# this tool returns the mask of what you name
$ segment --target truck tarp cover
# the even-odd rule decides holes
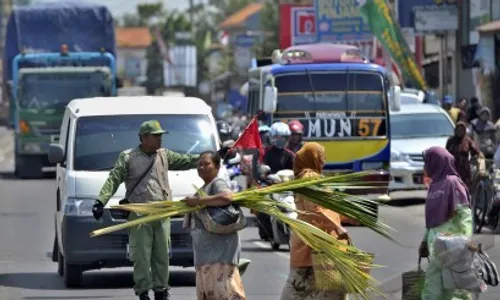
[[[5,50],[3,62],[4,79],[10,80],[12,76],[11,72],[12,62],[15,56],[25,49],[26,53],[59,52],[62,44],[67,44],[70,52],[99,52],[102,47],[115,56],[115,37],[113,19],[108,9],[103,5],[69,2],[54,2],[52,3],[41,3],[23,7],[16,7],[13,11],[8,20],[5,44]]]

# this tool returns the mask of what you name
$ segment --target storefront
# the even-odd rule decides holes
[[[476,89],[476,93],[481,100],[481,102],[492,110],[494,120],[500,117],[500,21],[495,21],[481,25],[477,29],[479,36],[479,42],[477,47],[475,59],[480,63],[480,68],[474,69],[474,82]]]

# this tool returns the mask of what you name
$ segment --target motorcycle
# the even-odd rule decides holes
[[[287,224],[281,222],[275,217],[260,213],[258,213],[257,218],[259,222],[259,233],[262,239],[269,240],[272,250],[278,250],[282,244],[289,244],[291,232]],[[278,208],[289,217],[295,219],[298,215],[295,209],[296,209],[293,192],[283,192],[270,195],[272,200],[285,205]],[[269,185],[281,183],[289,181],[293,179],[294,175],[292,170],[281,170],[275,174],[271,174],[266,176],[261,185]],[[266,165],[260,169],[266,170],[270,170]],[[264,170],[261,174],[265,173]]]
[[[242,159],[240,154],[239,153],[235,153],[232,157],[229,157],[224,160],[224,164],[228,174],[230,182],[230,187],[233,192],[239,192],[243,190],[242,186],[240,184],[238,181],[239,177],[243,175],[241,170],[240,165]]]

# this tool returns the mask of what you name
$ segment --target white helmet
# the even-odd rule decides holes
[[[291,135],[291,132],[288,125],[282,122],[277,122],[273,124],[272,125],[270,129],[270,133],[272,137],[277,136],[285,136],[287,137]]]

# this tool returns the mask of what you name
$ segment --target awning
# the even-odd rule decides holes
[[[500,20],[496,20],[498,21],[494,21],[484,24],[481,25],[477,27],[475,29],[481,33],[493,33],[500,32]]]

